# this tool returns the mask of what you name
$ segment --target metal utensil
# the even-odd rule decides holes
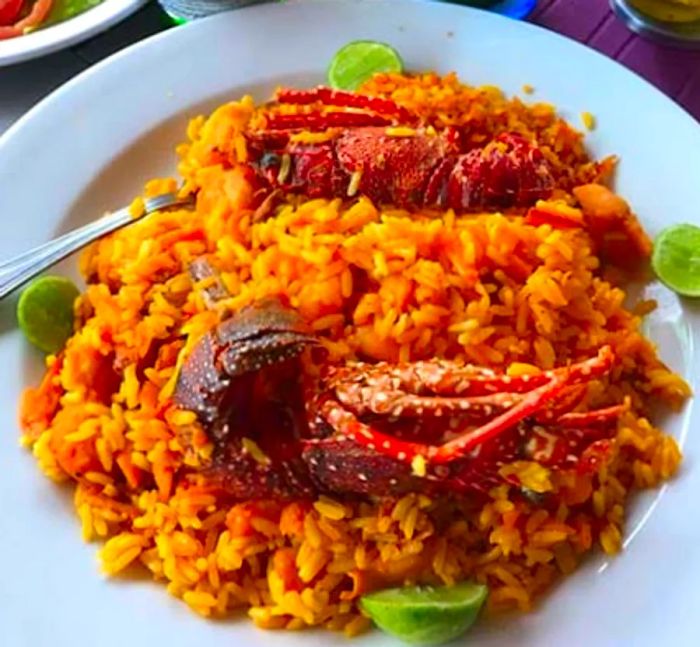
[[[32,278],[69,255],[94,241],[131,223],[138,221],[142,218],[134,218],[128,206],[36,247],[0,264],[0,300]],[[145,211],[144,215],[166,208],[191,204],[191,198],[179,198],[176,193],[168,193],[144,200]]]
[[[688,22],[677,22],[660,20],[644,13],[629,0],[609,0],[611,6],[616,15],[633,31],[643,37],[665,45],[683,49],[700,49],[700,20]]]

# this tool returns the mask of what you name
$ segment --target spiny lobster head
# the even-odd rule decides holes
[[[337,173],[334,144],[337,134],[329,133],[327,140],[314,143],[295,141],[291,132],[252,132],[246,134],[248,162],[257,175],[265,181],[269,187],[274,187],[286,192],[302,192],[310,198],[332,196],[337,189],[334,179]]]
[[[229,397],[229,390],[234,379],[283,362],[298,356],[306,348],[317,343],[315,336],[295,311],[285,308],[277,299],[266,299],[242,309],[223,321],[199,341],[185,361],[179,374],[173,399],[178,406],[195,412],[203,423],[208,424],[222,417],[223,400]]]
[[[177,406],[195,412],[214,448],[209,469],[210,477],[235,498],[309,496],[311,485],[300,458],[299,439],[307,434],[303,395],[302,372],[297,357],[307,348],[317,343],[316,337],[295,311],[285,307],[278,299],[265,299],[239,310],[198,341],[182,366],[175,389],[174,401]]]
[[[226,373],[231,377],[266,367],[297,356],[308,346],[318,343],[311,330],[294,310],[283,306],[278,299],[270,298],[255,303],[244,308],[234,315],[221,323],[216,330],[216,338],[222,350],[221,356]]]

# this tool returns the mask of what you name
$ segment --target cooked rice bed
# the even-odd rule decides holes
[[[213,152],[224,135],[230,138],[238,104],[220,109],[206,125],[197,120],[189,130],[194,142],[182,148],[182,171],[190,186],[201,188],[197,210],[157,214],[92,246],[80,263],[90,285],[77,306],[81,325],[60,359],[50,358],[44,385],[25,394],[22,410],[24,436],[48,477],[77,480],[75,501],[85,540],[106,539],[101,555],[104,571],[114,575],[140,563],[197,612],[209,617],[244,607],[257,624],[271,629],[321,625],[355,634],[368,626],[355,607],[358,595],[378,587],[413,582],[449,583],[471,577],[491,585],[490,609],[528,608],[560,573],[569,573],[596,544],[611,555],[621,548],[625,501],[631,490],[655,486],[675,473],[681,458],[676,442],[645,419],[650,401],[676,405],[689,395],[688,386],[657,359],[653,346],[639,333],[640,316],[623,308],[624,291],[599,277],[599,263],[584,232],[525,225],[519,217],[487,214],[464,217],[379,210],[363,198],[348,208],[335,201],[293,201],[266,222],[252,224],[251,213],[239,208],[246,184],[236,172],[218,165]],[[170,401],[179,362],[226,308],[237,309],[267,295],[284,295],[322,337],[331,362],[357,358],[405,361],[441,356],[519,371],[550,367],[593,355],[599,346],[609,343],[621,360],[609,378],[591,383],[584,403],[595,408],[628,398],[632,408],[620,421],[612,459],[594,477],[554,472],[525,461],[511,467],[526,487],[554,493],[559,505],[548,511],[512,497],[507,487],[496,488],[487,504],[456,504],[415,495],[374,502],[341,502],[322,497],[316,502],[232,502],[200,476],[184,476],[207,460],[213,448],[191,412],[175,410]],[[440,91],[456,105],[454,95],[478,112],[480,96],[488,98],[486,116],[496,110],[540,137],[565,137],[560,164],[576,175],[592,172],[576,133],[546,109],[507,102],[489,89],[482,93],[425,75],[414,82],[379,78],[372,90],[413,95],[410,100],[426,111]],[[208,252],[232,296],[210,312],[202,301],[203,283],[193,285],[186,270],[190,261]],[[153,194],[172,187],[170,180],[150,184]]]

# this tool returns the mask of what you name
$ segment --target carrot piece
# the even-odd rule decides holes
[[[0,40],[4,40],[14,38],[23,35],[23,31],[15,26],[0,26]]]
[[[45,20],[49,13],[53,5],[53,0],[36,0],[29,14],[13,26],[23,31],[28,28],[37,26]]]
[[[281,579],[283,583],[285,591],[300,591],[304,585],[300,578],[296,565],[296,559],[294,550],[290,548],[281,548],[274,553],[273,560],[273,569]]]
[[[582,219],[578,219],[572,215],[548,209],[533,207],[527,213],[525,217],[525,223],[530,225],[537,226],[544,224],[548,224],[555,228],[559,229],[582,228],[584,224]]]
[[[23,432],[30,440],[36,440],[43,431],[48,428],[58,409],[60,399],[64,392],[57,379],[62,367],[62,358],[59,356],[45,374],[39,387],[26,389],[22,395],[20,410],[20,425]]]
[[[139,468],[134,465],[128,452],[122,452],[116,457],[116,462],[126,479],[127,483],[131,488],[136,489],[139,485],[141,481],[142,473]]]

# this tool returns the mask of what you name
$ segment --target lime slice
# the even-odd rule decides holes
[[[329,85],[334,88],[345,90],[355,90],[376,73],[383,72],[402,72],[403,64],[399,55],[393,48],[386,44],[372,41],[355,41],[349,43],[336,52],[329,66],[327,76]]]
[[[487,586],[467,581],[451,587],[414,587],[389,589],[366,595],[361,598],[360,607],[381,629],[408,643],[420,645],[436,645],[452,640],[465,632],[475,621],[488,593]]]
[[[68,339],[73,333],[74,312],[73,308],[75,300],[79,295],[79,291],[73,282],[62,276],[43,276],[30,283],[20,296],[17,307],[17,315],[19,326],[29,341],[43,351],[49,353],[55,353],[62,349]]]
[[[652,256],[652,266],[660,280],[673,290],[682,295],[692,297],[700,297],[700,227],[688,224],[672,225],[664,230],[655,238]]]

